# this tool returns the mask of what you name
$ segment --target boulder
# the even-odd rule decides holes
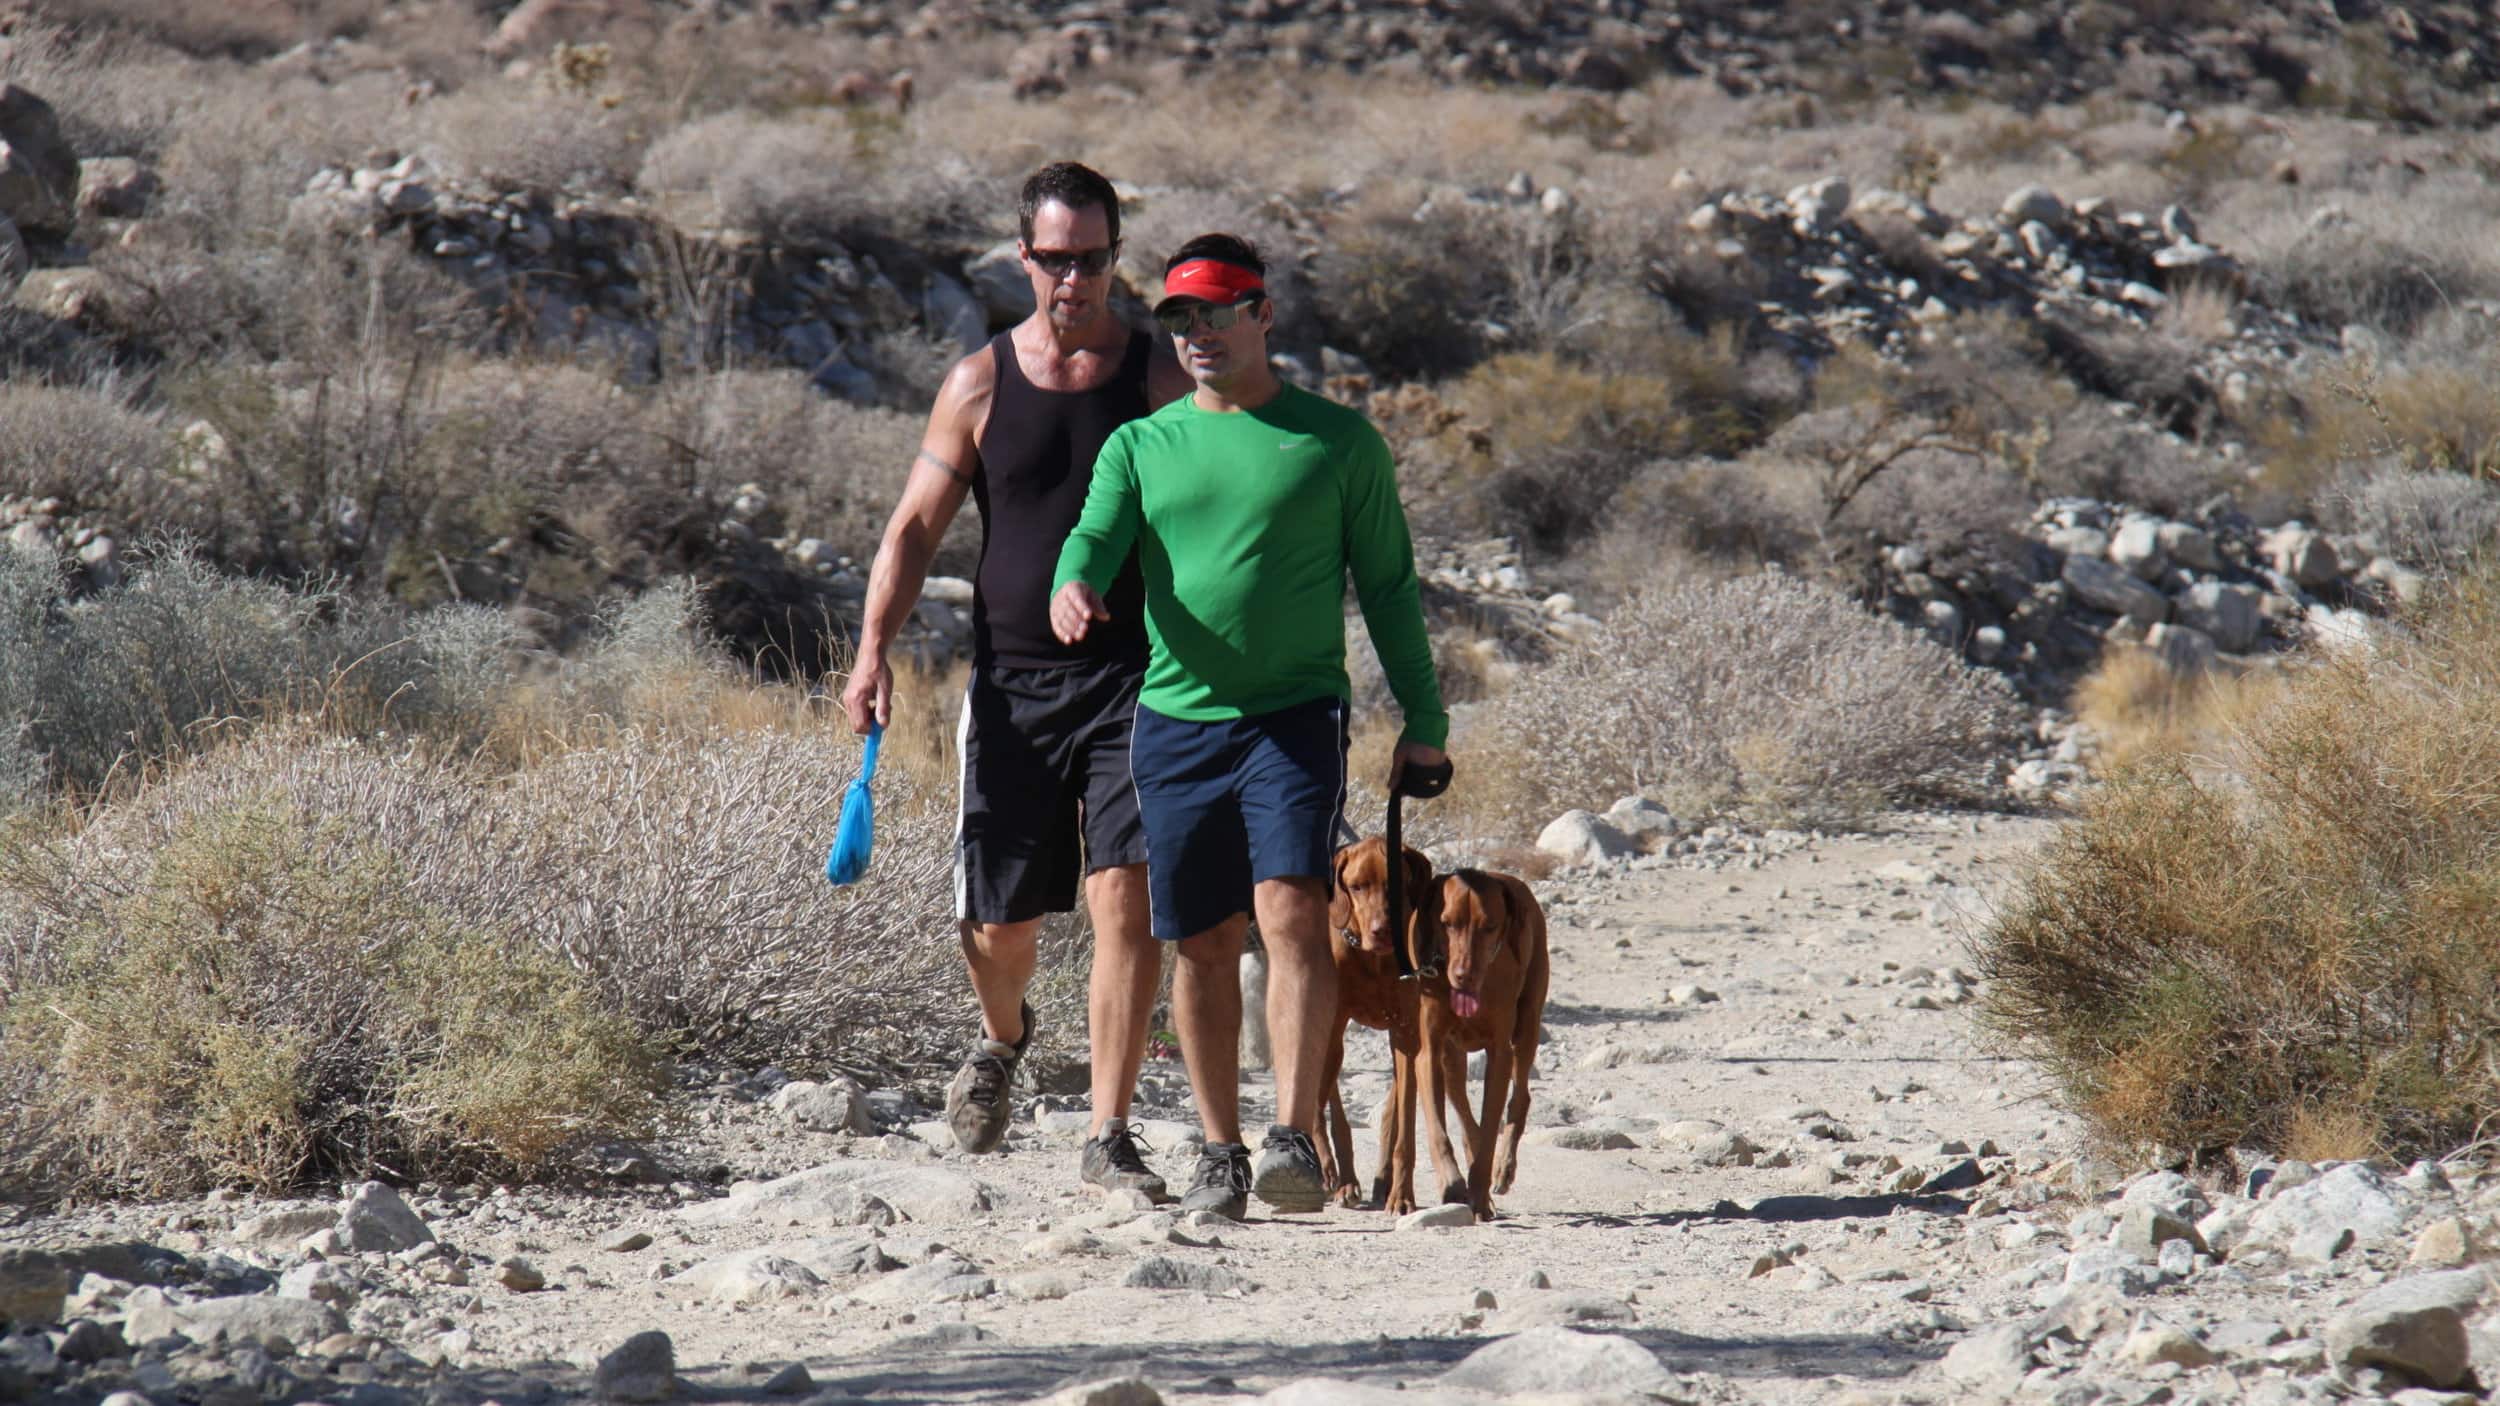
[[[75,224],[80,175],[78,159],[60,131],[56,115],[47,102],[19,84],[0,82],[0,214],[28,235],[65,237]]]
[[[1675,1384],[1673,1375],[1650,1350],[1627,1338],[1580,1332],[1559,1325],[1529,1329],[1483,1346],[1439,1378],[1442,1386],[1502,1396],[1574,1392],[1613,1397],[1635,1397],[1662,1394]]]
[[[1830,177],[1795,187],[1788,192],[1785,202],[1795,225],[1803,233],[1819,233],[1830,229],[1844,217],[1850,205],[1852,191],[1848,181],[1840,177]]]
[[[239,1221],[234,1227],[233,1240],[242,1247],[270,1254],[278,1254],[293,1249],[307,1237],[338,1224],[339,1212],[335,1207],[317,1206],[273,1210]]]
[[[51,1252],[34,1249],[0,1249],[0,1321],[21,1326],[59,1323],[66,1297],[76,1285],[77,1273],[64,1259]]]
[[[678,1390],[672,1341],[666,1333],[654,1330],[635,1334],[598,1361],[593,1374],[594,1394],[602,1400],[632,1403],[662,1402],[674,1397]]]
[[[2274,569],[2304,589],[2314,589],[2334,583],[2341,577],[2341,566],[2333,543],[2327,536],[2294,521],[2269,533],[2261,540],[2261,549],[2266,560]]]
[[[252,1343],[267,1349],[281,1342],[291,1347],[311,1344],[346,1330],[346,1321],[331,1304],[270,1294],[237,1295],[180,1302],[158,1290],[142,1287],[128,1296],[123,1330],[126,1340],[139,1344],[176,1333],[202,1345]]]
[[[2000,223],[2009,228],[2018,228],[2027,223],[2038,223],[2053,229],[2063,229],[2069,220],[2069,210],[2065,203],[2056,193],[2041,185],[2031,184],[2020,187],[2009,193],[2001,204],[1998,216]]]
[[[2066,585],[2086,604],[2147,626],[2165,621],[2171,604],[2161,592],[2107,561],[2079,555],[2069,555],[2060,574]]]
[[[2111,537],[2108,552],[2109,560],[2140,580],[2151,581],[2161,576],[2171,563],[2161,540],[2161,529],[2165,524],[2156,519],[2137,517],[2127,519]]]
[[[997,1193],[988,1184],[957,1172],[935,1167],[900,1167],[884,1162],[852,1161],[834,1163],[761,1183],[737,1182],[725,1198],[692,1206],[679,1214],[697,1225],[727,1225],[732,1223],[855,1225],[892,1224],[897,1211],[916,1220],[934,1223],[967,1219],[993,1210]]]
[[[2179,595],[2175,606],[2178,622],[2206,634],[2220,652],[2237,654],[2254,649],[2262,635],[2264,620],[2261,610],[2262,593],[2253,587],[2204,580],[2193,585]]]
[[[1564,813],[1546,826],[1537,837],[1537,848],[1567,864],[1597,866],[1637,853],[1637,848],[1628,837],[1589,811],[1575,809]]]
[[[434,1233],[395,1191],[382,1183],[369,1181],[356,1188],[339,1214],[335,1225],[343,1247],[360,1252],[398,1252],[436,1239]]]
[[[1986,1328],[1967,1336],[1947,1351],[1940,1364],[1945,1375],[1972,1391],[1998,1395],[2010,1394],[2022,1383],[2032,1366],[2032,1342],[2022,1325],[2008,1323]]]
[[[932,271],[921,297],[921,314],[930,337],[953,343],[959,354],[970,355],[981,350],[989,340],[988,315],[982,304],[957,280],[944,272]]]
[[[1016,240],[1008,239],[994,245],[964,265],[965,277],[971,291],[981,304],[991,323],[1013,322],[1031,314],[1035,302],[1031,284],[1024,270]]]
[[[2248,1239],[2261,1243],[2288,1246],[2305,1232],[2326,1229],[2350,1230],[2358,1242],[2365,1245],[2382,1241],[2402,1231],[2407,1209],[2382,1176],[2363,1163],[2345,1163],[2322,1173],[2314,1180],[2278,1192],[2265,1201],[2249,1224]]]
[[[2180,624],[2163,623],[2151,625],[2145,636],[2145,646],[2156,655],[2170,672],[2181,675],[2195,675],[2212,667],[2218,653],[2213,637],[2200,630]]]
[[[2465,1316],[2481,1299],[2485,1277],[2480,1270],[2456,1270],[2396,1280],[2375,1289],[2327,1323],[2325,1338],[2328,1361],[2341,1367],[2389,1367],[2435,1388],[2458,1387],[2468,1376],[2470,1355]]]
[[[2209,533],[2190,524],[2163,520],[2156,529],[2157,540],[2163,553],[2174,563],[2200,571],[2216,571],[2221,569],[2222,561]]]
[[[770,1105],[792,1126],[811,1132],[866,1134],[876,1131],[869,1115],[863,1091],[855,1081],[838,1074],[823,1082],[799,1080],[784,1085],[771,1096]]]

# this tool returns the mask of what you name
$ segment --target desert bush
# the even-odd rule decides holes
[[[834,238],[858,212],[842,173],[851,156],[852,139],[836,113],[822,112],[775,118],[740,111],[716,114],[679,126],[654,142],[645,154],[634,184],[646,195],[671,199],[698,226],[721,226],[748,231],[775,242],[820,242]]]
[[[2228,660],[2202,671],[2182,672],[2173,668],[2151,649],[2123,645],[2110,648],[2074,687],[2070,706],[2092,739],[2094,768],[2114,773],[2150,756],[2198,756],[2216,752],[2243,721],[2270,702],[2281,676],[2276,669],[2244,667]]]
[[[402,1177],[537,1171],[577,1139],[644,1132],[666,1082],[657,1047],[596,1000],[586,979],[505,928],[468,928],[407,890],[399,858],[357,823],[308,813],[266,793],[185,816],[91,888],[65,885],[62,870],[81,867],[58,849],[17,850],[0,865],[5,881],[40,895],[54,953],[38,983],[1,994],[0,1079],[15,1095],[0,1118],[0,1179],[49,1191],[175,1193],[239,1183],[269,1192],[387,1171]]]
[[[1634,594],[1616,607],[1601,629],[1476,710],[1459,745],[1511,750],[1518,764],[1500,768],[1501,790],[1481,803],[1497,827],[1516,832],[1571,806],[1603,805],[1634,791],[1660,794],[1684,810],[1789,819],[1841,818],[1887,804],[1941,801],[1986,804],[1996,800],[1995,760],[2016,723],[2012,695],[2000,678],[1967,668],[1931,639],[1866,613],[1838,592],[1775,571]]]
[[[2438,342],[2428,341],[2402,356],[2382,361],[2366,355],[2317,368],[2288,387],[2289,411],[2260,424],[2254,437],[2266,487],[2296,501],[2335,496],[2337,480],[2383,470],[2490,476],[2500,473],[2500,355],[2488,343],[2451,351]]]
[[[1331,223],[1330,238],[1311,265],[1310,280],[1328,343],[1356,353],[1377,370],[1397,378],[1436,376],[1464,370],[1481,356],[1486,344],[1481,318],[1505,296],[1492,220],[1448,211],[1417,219],[1411,206],[1398,210],[1392,191]]]
[[[1987,984],[1983,1019],[2008,1048],[2039,1061],[2063,1098],[2107,1144],[2199,1154],[2245,1146],[2297,1156],[2436,1156],[2480,1134],[2500,1102],[2500,1010],[2491,973],[2500,806],[2488,781],[2500,763],[2500,596],[2488,571],[2470,577],[2409,630],[2377,634],[2369,647],[2315,660],[2197,765],[2157,755],[2118,775],[2055,841],[1972,943]]]
[[[87,387],[56,387],[32,382],[0,381],[0,492],[32,498],[61,498],[74,505],[110,503],[133,514],[133,519],[164,524],[166,478],[171,438],[157,417],[140,408],[121,386],[108,378]]]
[[[504,188],[556,191],[615,192],[630,189],[659,123],[654,114],[609,92],[593,92],[565,83],[489,78],[427,101],[414,112],[410,144],[440,169]]]
[[[2328,490],[2323,520],[2333,529],[2351,532],[2375,545],[2379,551],[2418,568],[2441,573],[2460,572],[2500,546],[2500,477],[2383,464],[2345,471]]]

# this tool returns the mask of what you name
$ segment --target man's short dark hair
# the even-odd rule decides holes
[[[1183,263],[1195,259],[1208,259],[1246,269],[1264,278],[1267,272],[1266,263],[1254,245],[1239,236],[1226,233],[1209,233],[1190,239],[1171,255],[1164,266],[1166,274]]]
[[[1111,183],[1103,175],[1078,162],[1053,162],[1038,169],[1028,177],[1021,188],[1018,205],[1019,233],[1026,246],[1031,248],[1036,214],[1043,203],[1055,201],[1076,212],[1090,206],[1104,211],[1110,239],[1116,245],[1120,236],[1119,200]]]

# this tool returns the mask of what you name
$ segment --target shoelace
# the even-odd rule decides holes
[[[970,1100],[985,1106],[995,1101],[1006,1086],[1010,1077],[1009,1064],[1005,1058],[981,1050],[975,1052],[968,1061],[975,1070],[973,1084],[967,1095]]]
[[[1193,1188],[1219,1188],[1229,1191],[1247,1192],[1251,1179],[1247,1159],[1227,1155],[1218,1157],[1202,1156]]]
[[[1106,1157],[1115,1168],[1123,1172],[1151,1173],[1143,1154],[1155,1151],[1132,1126],[1124,1124],[1104,1141]]]

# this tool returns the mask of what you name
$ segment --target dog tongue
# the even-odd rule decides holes
[[[1472,1018],[1477,1014],[1480,1007],[1479,999],[1475,994],[1463,991],[1453,991],[1451,998],[1452,1008],[1456,1014],[1462,1018]]]

